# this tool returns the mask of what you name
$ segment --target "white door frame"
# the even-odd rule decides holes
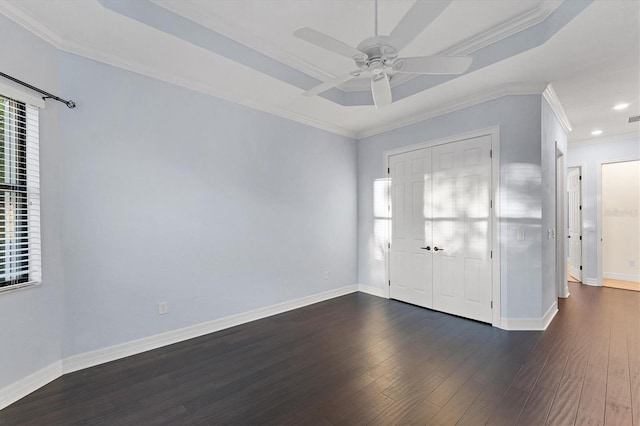
[[[569,294],[567,279],[566,237],[565,233],[567,225],[566,221],[567,203],[566,199],[567,187],[567,176],[565,164],[565,154],[559,147],[556,140],[556,222],[555,226],[556,232],[556,281],[557,279],[556,293],[557,297],[563,298],[567,298]]]
[[[407,146],[383,152],[384,162],[383,175],[389,177],[389,157],[411,151],[483,136],[491,136],[492,164],[491,163],[492,178],[491,197],[494,206],[490,211],[492,228],[491,244],[492,258],[491,272],[492,288],[492,326],[501,328],[501,308],[500,251],[500,230],[499,215],[495,213],[500,211],[499,189],[500,177],[500,125],[481,129]],[[389,251],[388,246],[385,252],[385,280],[388,284],[390,277],[390,270]],[[390,289],[387,285],[386,297],[390,299]],[[386,237],[390,241],[389,236]]]
[[[634,158],[625,158],[621,159],[604,161],[599,163],[597,173],[597,220],[596,224],[597,234],[596,242],[597,260],[597,283],[592,285],[602,286],[603,280],[603,265],[602,242],[603,235],[602,233],[603,229],[602,206],[602,166],[606,164],[634,161],[639,161],[640,157]]]

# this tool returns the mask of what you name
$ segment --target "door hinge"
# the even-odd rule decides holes
[[[388,244],[388,248],[390,249],[391,245],[390,246],[390,241]]]
[[[490,151],[490,158],[492,158],[492,148]]]
[[[388,174],[390,174],[390,168],[387,169]]]
[[[492,202],[492,200],[490,200],[490,208],[492,208],[493,207]]]
[[[582,180],[582,176],[579,176],[579,180]]]
[[[582,206],[580,204],[579,209],[580,210],[582,210]]]
[[[580,269],[581,271],[583,268],[581,264]]]
[[[580,236],[579,239],[582,240],[582,236]]]
[[[493,301],[491,301],[491,309],[493,309]]]
[[[389,279],[388,284],[390,287],[390,281]]]
[[[490,252],[490,258],[492,258],[493,257],[492,252],[491,250]]]

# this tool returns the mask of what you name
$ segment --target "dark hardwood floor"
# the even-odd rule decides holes
[[[511,424],[528,425],[601,424],[640,425],[640,293],[570,283],[571,298],[560,301],[560,311],[546,332],[507,332],[479,323],[397,302],[357,293],[63,376],[0,412],[0,424],[115,424],[119,425],[180,424],[419,424],[452,425]]]

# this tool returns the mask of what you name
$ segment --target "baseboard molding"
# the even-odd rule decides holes
[[[583,284],[593,286],[601,286],[601,284],[599,283],[597,278],[587,278],[582,281]]]
[[[551,305],[547,311],[541,318],[501,318],[501,328],[510,331],[542,331],[546,330],[558,311],[558,306],[557,301]]]
[[[147,337],[66,358],[32,374],[0,390],[0,410],[50,382],[62,375],[158,348],[204,335],[306,306],[359,291],[359,286],[355,284],[288,301],[246,312]]]
[[[604,272],[603,274],[603,278],[610,279],[626,281],[635,282],[640,282],[640,276],[636,275],[628,274],[622,274],[616,273]]]
[[[371,295],[387,299],[388,297],[387,291],[384,290],[377,287],[375,287],[363,284],[358,284],[358,291]]]
[[[65,374],[158,348],[190,339],[225,329],[285,312],[358,291],[358,285],[351,285],[336,289],[276,304],[250,311],[210,321],[152,336],[65,358],[62,364],[62,372]]]
[[[62,375],[62,361],[57,361],[44,368],[33,373],[28,376],[13,383],[0,390],[0,410],[10,405],[59,377]]]

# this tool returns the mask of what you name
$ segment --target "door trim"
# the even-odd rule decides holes
[[[500,185],[500,125],[489,127],[445,137],[431,140],[386,151],[383,154],[384,162],[383,175],[388,178],[389,160],[391,156],[416,150],[484,136],[491,136],[492,159],[491,163],[492,183],[491,191],[493,204],[491,211],[491,222],[492,226],[491,245],[492,256],[491,263],[492,298],[493,305],[492,318],[492,326],[501,328],[501,289],[500,270],[501,266],[500,231],[499,215],[495,213],[500,211],[499,189]],[[385,252],[385,282],[389,283],[390,275],[390,252],[387,245]],[[388,284],[385,297],[390,298],[390,289]],[[386,241],[390,241],[389,234]]]

